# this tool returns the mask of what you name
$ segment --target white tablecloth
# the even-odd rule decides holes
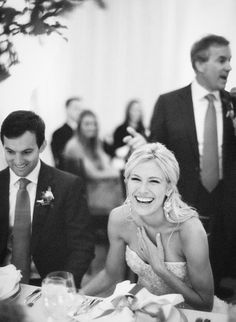
[[[188,322],[196,322],[196,318],[208,319],[212,322],[227,322],[227,316],[223,314],[219,314],[207,312],[184,309],[181,311],[183,311],[188,320]],[[28,316],[30,322],[48,322],[47,319],[46,315],[44,311],[41,299],[41,297],[35,304],[33,307],[29,307],[25,306],[25,309]],[[21,291],[15,300],[19,303],[23,304],[24,302],[25,297],[31,293],[37,287],[23,284],[21,286]]]

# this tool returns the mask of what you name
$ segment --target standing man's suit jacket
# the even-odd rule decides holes
[[[79,287],[82,276],[86,271],[94,255],[94,242],[89,223],[90,219],[86,200],[84,186],[80,178],[68,173],[60,171],[41,162],[41,166],[38,181],[33,216],[32,227],[31,252],[33,260],[39,273],[42,278],[49,272],[59,270],[71,271],[74,275],[77,287]],[[9,228],[9,167],[0,172],[0,266],[3,262],[6,251]],[[42,199],[42,192],[47,190],[50,186],[54,197],[52,204],[48,205],[39,205],[36,201]]]
[[[59,128],[53,133],[52,138],[51,144],[51,148],[53,155],[55,163],[55,166],[60,169],[64,170],[64,164],[63,151],[65,147],[66,144],[73,135],[73,131],[74,132],[70,126],[66,123],[64,125]]]
[[[155,106],[150,128],[151,132],[150,141],[154,142],[158,141],[164,144],[175,154],[180,166],[180,172],[179,189],[184,200],[194,206],[196,201],[200,177],[200,162],[196,129],[194,117],[193,105],[191,91],[191,85],[169,93],[164,94],[159,97]],[[227,106],[228,92],[222,90],[221,94],[223,122],[223,153],[222,157],[223,165],[223,180],[225,195],[221,198],[229,198],[228,192],[232,196],[232,192],[236,198],[236,138],[234,134],[234,129],[230,118],[226,117],[227,111]]]

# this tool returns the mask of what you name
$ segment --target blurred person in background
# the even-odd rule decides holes
[[[145,127],[143,121],[143,113],[141,101],[137,99],[132,99],[127,103],[125,111],[125,116],[124,120],[115,130],[112,137],[110,142],[105,142],[104,148],[111,156],[119,158],[123,161],[122,163],[123,167],[129,153],[129,149],[127,145],[123,141],[124,137],[128,136],[127,127],[129,126],[136,130],[136,131],[144,136],[146,135]]]
[[[86,184],[89,209],[92,215],[92,222],[94,227],[97,245],[102,245],[103,258],[101,258],[103,266],[104,263],[107,249],[107,225],[108,215],[112,208],[119,205],[123,202],[123,193],[120,175],[120,171],[112,166],[111,159],[109,155],[104,151],[102,143],[99,137],[99,130],[98,121],[95,113],[90,110],[85,110],[81,112],[76,133],[74,135],[68,142],[65,147],[64,154],[65,170],[83,177]],[[94,261],[92,271],[100,269],[100,264]],[[97,251],[96,256],[99,256]]]
[[[70,172],[81,174],[81,170],[86,172],[84,174],[87,180],[98,179],[104,179],[112,177],[119,177],[119,171],[112,167],[110,158],[105,152],[103,148],[101,140],[99,138],[99,131],[97,118],[94,112],[90,110],[85,110],[81,112],[77,125],[77,130],[74,135],[67,143],[64,150],[63,154],[65,162],[65,169]],[[83,164],[83,169],[81,169],[81,160]]]
[[[62,170],[63,170],[63,158],[62,153],[66,144],[68,141],[73,135],[73,134],[77,127],[77,124],[79,117],[80,114],[83,109],[83,103],[82,98],[78,97],[72,97],[68,99],[67,99],[65,103],[66,113],[66,122],[54,132],[52,136],[51,147],[55,164],[56,167]]]

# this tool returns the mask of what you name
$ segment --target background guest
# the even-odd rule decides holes
[[[81,173],[81,162],[82,160],[85,173],[86,179],[102,179],[119,176],[118,170],[112,167],[110,158],[103,149],[101,141],[99,138],[99,131],[97,118],[95,114],[90,110],[85,110],[81,112],[79,120],[77,126],[77,130],[74,136],[68,141],[66,145],[63,153],[65,160],[65,167],[67,171],[75,173]]]
[[[80,115],[76,134],[70,139],[66,145],[64,152],[65,170],[84,177],[86,184],[89,208],[92,215],[92,220],[96,235],[96,245],[103,245],[99,248],[103,255],[100,260],[93,263],[93,271],[101,268],[100,263],[104,265],[107,249],[107,225],[108,215],[112,208],[123,203],[123,194],[119,170],[118,170],[112,166],[110,157],[104,152],[101,140],[99,138],[99,131],[97,117],[91,110],[84,110]],[[96,257],[100,256],[96,250]]]
[[[230,260],[235,260],[235,250],[232,246],[235,241],[235,230],[236,224],[235,220],[236,202],[236,137],[234,133],[234,115],[229,112],[230,94],[224,90],[231,67],[230,63],[231,57],[231,52],[228,39],[217,35],[208,35],[196,42],[191,48],[191,62],[197,78],[188,86],[160,96],[155,106],[150,127],[151,134],[149,140],[163,142],[170,150],[174,152],[179,163],[181,174],[179,184],[179,189],[184,200],[196,208],[201,216],[211,222],[205,226],[209,233],[210,255],[214,278],[216,294],[223,298],[233,296],[233,291],[219,286],[222,278],[231,274],[230,267],[235,267],[235,263]],[[131,128],[130,131],[131,136],[124,139],[134,148],[140,146],[145,140]],[[207,110],[211,110],[214,121],[210,125]],[[213,141],[209,144],[210,136]],[[207,151],[211,154],[208,158]],[[212,99],[209,98],[209,93]]]
[[[123,158],[126,159],[126,158],[128,154],[129,150],[127,150],[127,147],[123,141],[123,138],[127,136],[128,135],[127,128],[129,125],[133,128],[139,133],[145,136],[145,127],[143,121],[143,115],[142,106],[140,100],[136,99],[134,99],[129,101],[126,107],[125,112],[125,117],[123,123],[116,128],[113,134],[112,140],[112,144],[105,144],[105,148],[106,150],[112,157],[117,156],[119,157],[119,152],[116,151],[121,147],[125,147],[126,152],[125,153]]]
[[[52,134],[51,149],[53,154],[55,165],[58,168],[63,170],[63,164],[62,153],[67,142],[73,135],[74,132],[77,127],[77,125],[78,119],[80,114],[83,109],[83,102],[81,98],[79,97],[72,97],[68,99],[67,99],[65,104],[66,112],[66,122]]]
[[[9,114],[2,123],[1,130],[1,138],[8,167],[0,172],[0,192],[2,197],[0,201],[0,265],[14,264],[16,268],[21,270],[23,283],[29,283],[41,286],[41,281],[50,271],[65,270],[73,273],[77,287],[79,287],[81,280],[89,265],[94,255],[94,242],[89,221],[90,220],[83,181],[78,177],[49,166],[40,160],[40,155],[46,146],[45,135],[45,125],[42,119],[34,112],[23,110],[19,110]]]

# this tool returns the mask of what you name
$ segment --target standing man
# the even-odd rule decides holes
[[[215,294],[222,298],[230,297],[232,290],[219,287],[222,277],[227,276],[229,267],[230,247],[229,241],[233,235],[231,228],[236,224],[234,218],[236,211],[236,138],[234,130],[234,117],[229,93],[224,90],[231,67],[230,63],[231,53],[228,40],[223,37],[215,35],[209,35],[196,42],[191,48],[191,62],[196,75],[195,80],[188,86],[160,96],[155,106],[150,128],[150,141],[163,143],[175,154],[180,166],[180,173],[179,190],[184,200],[196,208],[201,216],[205,219],[204,224],[209,234],[210,255],[215,283]],[[131,136],[126,138],[126,142],[134,148],[141,144],[144,140],[130,128]]]
[[[67,100],[65,104],[66,112],[66,122],[59,128],[54,132],[52,136],[51,147],[54,159],[55,165],[58,168],[62,170],[64,169],[63,162],[63,151],[65,146],[68,141],[72,136],[77,127],[79,116],[83,109],[83,102],[81,98],[79,97],[72,97],[68,99]]]
[[[22,271],[22,283],[40,284],[42,278],[51,271],[64,270],[73,273],[77,287],[80,287],[80,282],[94,255],[94,243],[89,221],[89,216],[83,183],[78,177],[51,167],[42,162],[39,157],[46,145],[45,136],[45,125],[42,119],[34,112],[23,110],[19,110],[9,114],[3,122],[1,128],[1,138],[8,167],[0,172],[0,265],[6,265],[12,263]]]

